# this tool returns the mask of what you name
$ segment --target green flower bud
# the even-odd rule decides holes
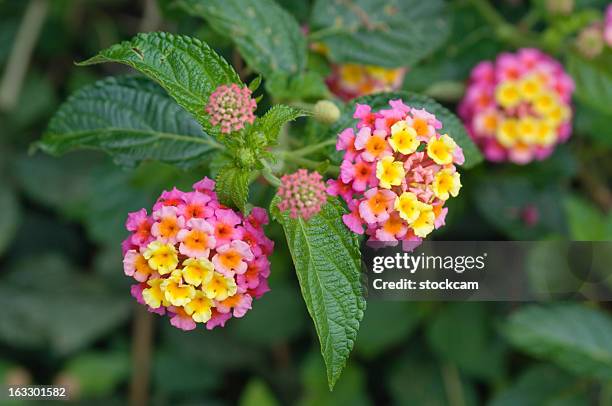
[[[320,100],[315,104],[314,109],[314,118],[318,121],[327,124],[331,124],[337,121],[340,117],[340,111],[338,107],[332,102],[327,100]]]

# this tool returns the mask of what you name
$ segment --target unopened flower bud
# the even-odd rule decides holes
[[[574,5],[574,0],[547,0],[546,4],[546,8],[551,14],[564,15],[569,15],[573,11]]]
[[[332,102],[327,100],[320,100],[315,104],[314,111],[314,118],[318,121],[327,124],[331,124],[337,121],[340,117],[340,111],[338,107]]]

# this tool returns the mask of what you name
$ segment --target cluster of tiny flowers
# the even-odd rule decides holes
[[[459,112],[471,136],[481,149],[489,161],[503,161],[508,160],[521,165],[536,159],[544,159],[552,153],[556,144],[563,142],[571,135],[571,120],[572,114],[570,103],[574,87],[573,81],[565,72],[560,63],[536,49],[521,49],[516,54],[504,53],[498,56],[495,62],[483,61],[472,70],[466,94],[459,106]]]
[[[317,172],[309,173],[304,169],[300,169],[292,174],[286,174],[281,179],[281,185],[278,190],[278,195],[281,199],[278,208],[282,211],[288,210],[291,218],[296,218],[300,217],[306,220],[319,212],[327,197],[325,185],[320,174]]]
[[[612,47],[612,4],[607,7],[603,21],[597,21],[584,28],[579,34],[576,40],[576,46],[582,55],[590,59],[597,57],[604,51],[604,47]]]
[[[390,69],[376,66],[372,66],[353,64],[345,64],[341,65],[333,65],[331,74],[326,80],[329,89],[336,95],[344,100],[349,100],[356,97],[380,92],[397,90],[401,86],[406,70],[405,68]]]
[[[442,125],[434,115],[423,109],[410,108],[400,100],[390,100],[391,108],[373,112],[370,106],[357,104],[354,117],[358,119],[357,132],[352,128],[345,129],[339,135],[336,148],[345,152],[338,179],[328,181],[327,193],[341,197],[348,205],[350,213],[343,216],[343,221],[349,229],[358,234],[367,233],[370,243],[395,244],[401,240],[405,249],[410,250],[435,229],[443,226],[448,209],[443,206],[450,196],[456,197],[461,187],[460,176],[454,165],[464,163],[463,151],[448,134],[439,134]]]
[[[252,124],[255,119],[254,112],[256,108],[256,101],[251,97],[252,91],[246,87],[242,88],[235,83],[230,85],[221,85],[212,93],[206,107],[206,111],[210,117],[210,121],[213,126],[220,126],[221,132],[226,134],[243,129],[246,123]]]
[[[139,282],[131,286],[131,292],[138,302],[147,306],[149,311],[168,316],[172,325],[183,330],[195,329],[197,323],[205,323],[208,329],[223,325],[231,317],[242,317],[251,307],[253,299],[260,297],[269,290],[267,279],[270,273],[270,264],[268,257],[273,251],[274,243],[265,236],[263,226],[268,223],[268,215],[263,208],[254,208],[246,218],[240,213],[222,205],[214,192],[215,182],[206,178],[193,185],[194,191],[183,192],[175,188],[162,194],[155,204],[151,215],[144,209],[128,214],[126,229],[132,233],[123,243],[124,273]]]

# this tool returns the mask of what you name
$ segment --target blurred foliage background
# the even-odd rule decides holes
[[[0,382],[15,384],[66,384],[80,403],[108,405],[142,401],[143,390],[151,404],[215,404],[272,405],[280,404],[543,405],[612,404],[612,320],[608,303],[531,305],[508,303],[415,303],[370,301],[350,363],[334,391],[329,393],[318,343],[304,305],[281,230],[276,225],[267,231],[276,242],[270,284],[272,289],[245,318],[228,323],[225,329],[182,332],[138,309],[129,294],[129,280],[122,273],[120,243],[126,234],[122,226],[127,212],[150,206],[162,190],[175,186],[185,188],[211,171],[205,167],[187,172],[162,164],[146,163],[132,170],[118,168],[103,154],[79,151],[57,159],[39,153],[28,154],[30,144],[39,138],[53,112],[71,92],[102,77],[127,71],[115,65],[81,69],[72,64],[141,31],[164,30],[203,38],[236,65],[243,63],[228,39],[215,33],[206,23],[183,12],[172,1],[84,0],[0,0],[0,72],[4,73],[0,93]],[[446,227],[433,238],[455,240],[549,239],[612,240],[611,194],[612,154],[611,105],[612,74],[606,71],[597,76],[586,72],[581,80],[592,80],[606,98],[597,102],[588,93],[577,101],[574,137],[546,161],[525,166],[483,164],[465,174],[462,194],[452,201]],[[507,48],[468,0],[447,2],[451,36],[439,50],[409,69],[403,88],[430,94],[454,108],[458,97],[451,90],[461,86],[474,64]],[[543,1],[515,1],[495,2],[501,13],[514,22],[536,9],[548,20]],[[547,22],[563,33],[581,11],[604,6],[606,2],[576,1],[576,14]],[[20,29],[31,33],[32,58],[12,65]],[[280,1],[302,24],[308,24],[310,1]],[[264,208],[270,200],[270,190],[256,183],[250,195]],[[324,64],[313,71],[325,72],[324,62],[314,56],[311,63]],[[152,330],[151,352],[147,351],[148,329]],[[550,42],[560,34],[547,30]],[[19,86],[18,75],[24,75],[23,86]]]

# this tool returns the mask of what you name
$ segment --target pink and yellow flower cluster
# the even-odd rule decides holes
[[[144,209],[129,214],[125,226],[132,233],[123,243],[124,273],[139,282],[131,286],[131,292],[138,302],[147,306],[149,311],[168,316],[172,325],[183,330],[195,329],[197,323],[205,323],[208,330],[223,324],[232,317],[242,317],[251,307],[253,299],[260,297],[269,290],[267,279],[270,273],[270,264],[268,257],[273,251],[274,243],[264,235],[263,226],[268,223],[268,215],[264,209],[255,207],[247,217],[219,203],[214,191],[215,182],[206,178],[193,185],[194,191],[183,192],[175,188],[162,194],[155,204],[151,215]]]
[[[391,69],[382,67],[365,65],[351,64],[344,64],[342,65],[333,65],[331,74],[326,80],[329,89],[336,95],[344,100],[349,100],[356,97],[380,92],[397,90],[401,85],[406,72],[406,68],[401,68]]]
[[[370,106],[357,103],[354,118],[358,119],[357,130],[348,127],[339,134],[336,149],[344,152],[339,179],[328,181],[328,193],[342,198],[348,205],[350,213],[343,216],[343,221],[349,229],[358,234],[367,233],[369,241],[394,244],[402,240],[405,249],[410,249],[433,231],[443,225],[448,209],[443,206],[449,198],[457,196],[461,187],[460,177],[455,165],[464,163],[463,151],[448,134],[441,134],[442,123],[432,114],[425,110],[412,108],[406,105],[400,100],[390,100],[390,108],[373,112]]]
[[[504,53],[498,56],[495,62],[483,61],[472,70],[467,91],[459,107],[459,112],[471,136],[481,149],[489,161],[509,161],[520,164],[525,164],[535,159],[542,160],[549,156],[557,144],[566,141],[571,134],[572,111],[570,106],[574,85],[573,81],[566,73],[561,64],[549,56],[536,49],[521,49],[516,54]]]

